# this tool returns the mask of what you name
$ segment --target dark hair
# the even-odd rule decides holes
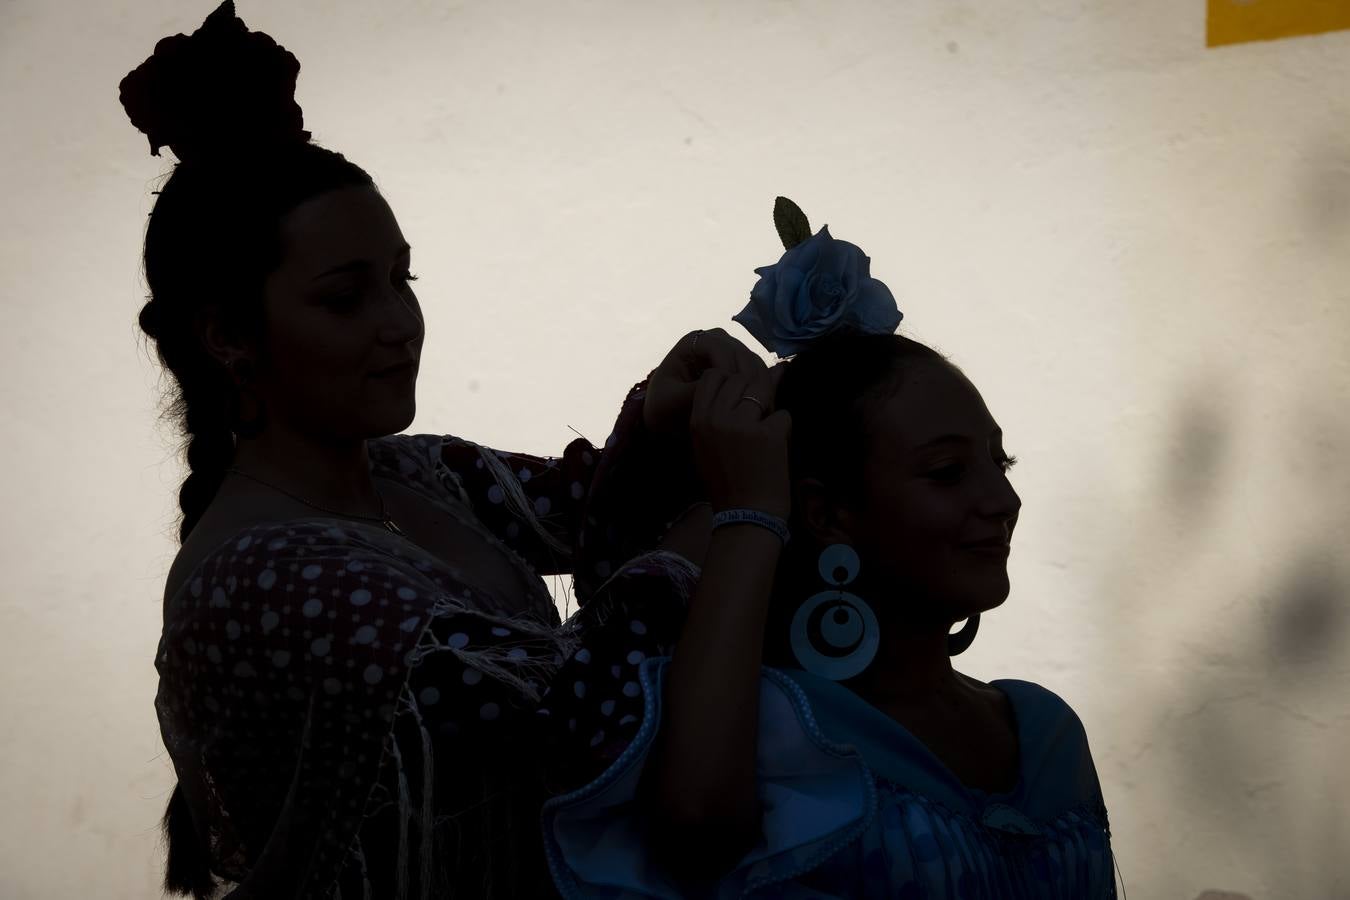
[[[788,411],[793,421],[789,446],[789,471],[792,484],[803,478],[818,478],[834,496],[846,502],[861,502],[865,496],[864,469],[876,407],[899,389],[915,366],[932,363],[960,372],[959,368],[940,352],[920,342],[898,334],[864,333],[844,328],[816,340],[787,361],[775,394],[775,408]],[[766,659],[791,660],[787,642],[787,621],[802,596],[786,596],[819,578],[815,572],[817,547],[801,518],[801,511],[795,505],[789,521],[791,537],[780,559],[775,592],[766,633]]]
[[[370,175],[340,154],[311,143],[297,143],[269,155],[264,163],[242,164],[237,169],[179,164],[162,187],[149,219],[144,243],[144,274],[151,293],[139,316],[140,327],[155,343],[159,360],[176,380],[165,415],[175,419],[189,471],[178,495],[183,518],[178,539],[184,541],[219,488],[234,450],[238,392],[224,367],[204,349],[199,332],[206,307],[215,306],[223,326],[237,337],[252,339],[265,346],[266,329],[262,293],[264,278],[282,262],[280,222],[285,215],[304,202],[330,190],[354,186],[375,187]]]
[[[375,188],[372,177],[340,154],[312,143],[297,141],[272,151],[261,162],[178,163],[158,193],[145,233],[144,272],[150,294],[138,317],[141,330],[155,343],[158,359],[174,380],[162,415],[173,418],[189,472],[178,493],[182,516],[178,541],[185,541],[221,485],[234,453],[239,393],[223,365],[206,351],[199,332],[207,306],[216,307],[223,327],[237,337],[255,340],[265,348],[264,278],[282,263],[281,219],[300,204],[330,190],[356,186]],[[207,852],[199,842],[182,789],[177,786],[166,811],[163,830],[169,846],[165,890],[205,900],[215,888]]]

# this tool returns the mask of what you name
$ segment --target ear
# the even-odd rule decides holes
[[[223,365],[229,360],[250,349],[231,336],[222,324],[220,307],[216,304],[207,304],[198,311],[193,322],[194,332],[202,346],[210,355]]]
[[[802,478],[794,484],[793,508],[798,511],[799,521],[817,541],[826,545],[837,543],[851,543],[854,529],[854,519],[852,511],[845,505],[839,502],[824,484],[817,478]]]

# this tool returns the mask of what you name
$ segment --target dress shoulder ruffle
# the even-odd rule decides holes
[[[804,694],[791,679],[768,667],[762,671],[760,686],[758,767],[763,813],[761,842],[718,882],[712,897],[737,897],[810,870],[859,836],[877,814],[877,788],[865,763],[852,748],[835,743],[818,730]],[[638,783],[663,717],[662,696],[669,656],[645,659],[638,670],[644,705],[643,723],[630,745],[597,779],[570,793],[548,800],[543,811],[545,849],[555,882],[564,897],[655,898],[689,897],[689,886],[654,860],[645,833],[644,818],[635,801]]]

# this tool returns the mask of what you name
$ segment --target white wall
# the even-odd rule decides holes
[[[803,2],[261,2],[238,0],[239,15],[301,58],[298,98],[315,138],[373,170],[411,241],[428,328],[414,432],[453,432],[504,448],[557,453],[577,431],[602,442],[622,396],[685,330],[720,325],[751,342],[731,317],[780,248],[769,216],[774,195],[787,193],[837,236],[862,245],[906,312],[904,331],[950,352],[978,384],[1021,462],[1013,477],[1025,503],[1011,564],[1013,591],[960,662],[974,677],[1034,679],[1066,697],[1086,723],[1112,817],[1115,849],[1130,898],[1191,898],[1211,887],[1277,900],[1350,896],[1348,571],[1350,271],[1350,33],[1205,50],[1203,0]],[[0,740],[0,895],[9,898],[153,897],[162,867],[156,825],[173,778],[152,711],[160,591],[175,549],[176,490],[183,474],[167,427],[157,426],[158,372],[134,325],[145,290],[138,258],[151,192],[173,157],[153,158],[117,103],[117,82],[167,34],[196,29],[214,2],[123,0],[83,4],[13,0],[0,6],[0,275],[5,443]]]

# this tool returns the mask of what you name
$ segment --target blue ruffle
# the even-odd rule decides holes
[[[801,876],[859,837],[876,816],[877,788],[868,768],[852,747],[833,743],[817,727],[804,694],[795,681],[767,667],[761,673],[757,767],[763,811],[763,840],[717,883],[714,898],[737,898],[767,886]],[[573,792],[547,801],[542,814],[546,854],[555,882],[564,898],[686,898],[672,874],[652,858],[643,817],[634,799],[643,768],[662,719],[663,684],[669,656],[646,659],[638,672],[644,699],[644,721],[634,741],[599,778]]]
[[[1015,791],[993,795],[963,787],[916,738],[845,689],[799,672],[761,669],[756,768],[763,813],[761,842],[706,894],[719,900],[748,896],[786,900],[968,898],[1019,900],[1114,898],[1112,857],[1104,807],[1082,724],[1058,695],[1029,682],[1000,681],[1015,701],[1024,768]],[[550,869],[563,898],[678,898],[691,896],[654,857],[634,795],[662,717],[662,684],[669,657],[653,657],[639,667],[645,709],[637,737],[600,777],[574,792],[548,801],[543,808],[544,841]]]

